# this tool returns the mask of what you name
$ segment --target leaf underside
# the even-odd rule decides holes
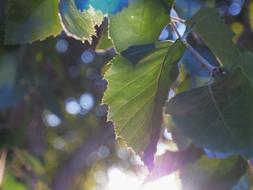
[[[183,133],[192,139],[197,146],[219,152],[237,154],[244,156],[253,157],[253,100],[252,102],[253,92],[252,83],[244,75],[240,69],[237,69],[235,73],[220,81],[216,82],[211,85],[202,87],[186,92],[177,95],[168,102],[166,106],[166,112],[172,115],[173,120]]]
[[[231,157],[224,159],[213,158],[209,158],[206,156],[202,156],[200,159],[190,165],[189,165],[182,169],[180,173],[180,177],[182,182],[182,190],[203,190],[203,189],[207,190],[230,189],[236,181],[245,170],[245,166],[240,166],[243,161],[238,159],[238,157]]]
[[[66,33],[70,36],[76,39],[80,40],[84,42],[86,40],[89,42],[93,41],[92,40],[92,36],[96,36],[96,31],[95,26],[100,26],[103,20],[104,16],[101,12],[94,10],[96,9],[90,8],[82,12],[78,10],[74,3],[74,0],[61,0],[59,5],[59,9],[61,21],[61,23]]]
[[[193,31],[197,33],[202,39],[208,47],[218,59],[219,62],[229,70],[233,70],[241,61],[241,57],[239,49],[233,44],[232,40],[233,34],[229,27],[225,24],[220,15],[217,9],[211,8],[203,8],[198,12],[194,15],[192,19],[188,21],[188,25],[193,26]]]

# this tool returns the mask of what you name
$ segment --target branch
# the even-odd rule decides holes
[[[172,16],[170,17],[173,23],[173,21],[179,22],[185,24],[187,22],[185,20],[178,17],[174,17]]]
[[[183,43],[186,47],[195,57],[199,62],[209,70],[212,75],[213,73],[213,72],[216,67],[212,66],[209,62],[198,53],[187,41],[183,38],[182,37],[177,29],[176,25],[173,21],[171,24],[171,25],[173,29],[177,35],[178,37]]]
[[[7,154],[7,149],[2,149],[0,153],[0,187],[2,186],[4,177],[5,169]]]

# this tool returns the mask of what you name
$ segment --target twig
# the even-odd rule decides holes
[[[172,21],[180,22],[181,23],[185,24],[187,22],[185,20],[180,18],[171,16],[172,17],[170,17]]]
[[[5,170],[6,161],[7,155],[7,149],[2,149],[0,155],[0,187],[2,187],[3,183],[4,176]]]
[[[248,171],[247,169],[248,177],[248,190],[253,190],[253,164],[252,160],[249,160],[247,161],[248,165]]]
[[[213,73],[213,70],[217,67],[212,66],[209,62],[198,53],[187,41],[183,38],[182,37],[177,29],[176,24],[173,22],[171,22],[171,25],[173,29],[177,35],[178,37],[183,43],[186,47],[196,58],[196,59],[210,71],[210,73]]]

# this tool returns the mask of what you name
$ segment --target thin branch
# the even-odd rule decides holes
[[[4,177],[6,163],[7,153],[7,149],[2,149],[0,155],[0,187],[2,186]]]
[[[170,17],[172,21],[180,22],[181,23],[185,24],[187,22],[185,20],[178,17],[174,17],[172,16]]]
[[[247,161],[248,165],[247,171],[248,175],[248,182],[249,186],[248,184],[248,190],[253,190],[253,164],[252,160],[249,160]]]
[[[172,21],[171,25],[173,29],[177,35],[178,37],[183,43],[186,47],[195,57],[198,61],[210,71],[210,73],[213,73],[213,70],[217,67],[212,66],[209,62],[198,53],[187,41],[183,38],[182,37],[177,29],[176,24],[173,22]]]

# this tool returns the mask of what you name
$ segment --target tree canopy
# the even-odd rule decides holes
[[[149,190],[248,190],[253,188],[253,21],[253,1],[249,0],[99,0],[1,0],[0,5],[0,189],[5,190],[83,190],[114,190],[118,189]]]

